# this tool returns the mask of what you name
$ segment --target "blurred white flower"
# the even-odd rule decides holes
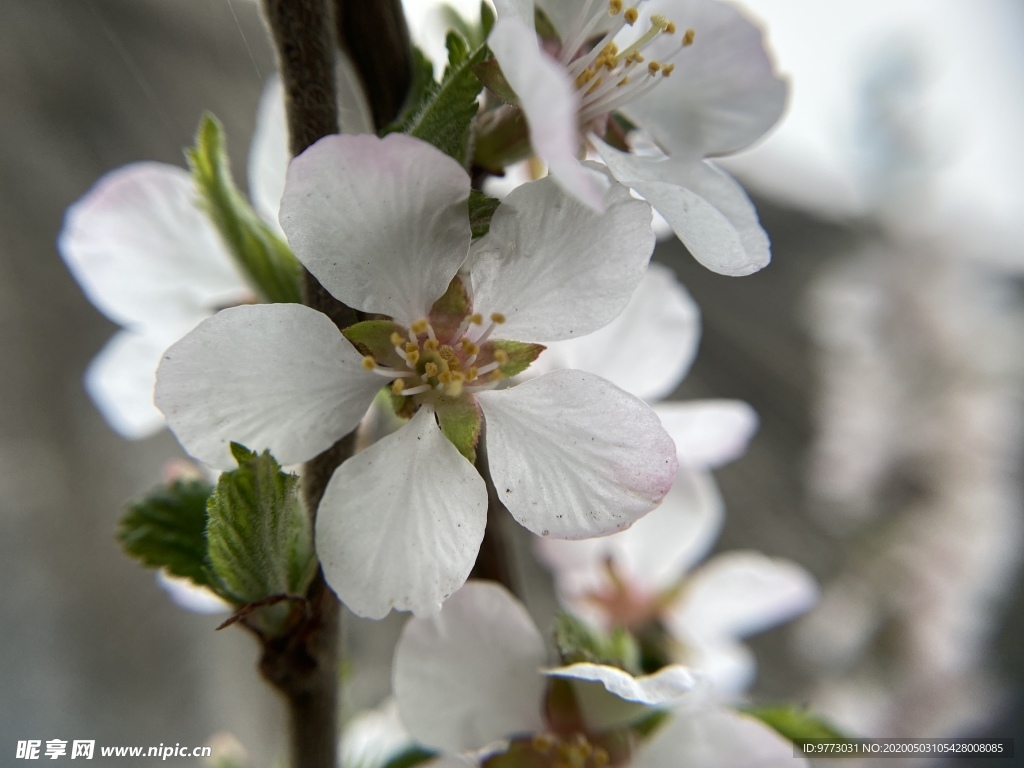
[[[484,482],[470,462],[485,415],[490,471],[498,496],[520,523],[541,536],[586,537],[622,530],[659,503],[671,485],[677,463],[671,441],[652,411],[640,400],[591,374],[560,370],[511,388],[492,391],[498,380],[525,368],[544,347],[490,338],[497,328],[505,339],[566,339],[600,329],[625,307],[646,266],[653,246],[648,206],[618,187],[610,190],[603,215],[575,201],[549,179],[522,186],[496,212],[488,235],[472,243],[466,206],[470,178],[456,162],[425,142],[396,133],[383,139],[369,136],[328,136],[291,163],[281,217],[297,256],[331,293],[350,306],[394,319],[358,324],[345,333],[365,347],[358,351],[328,318],[307,307],[283,304],[236,307],[209,319],[168,351],[158,375],[157,401],[187,451],[213,466],[230,467],[229,440],[270,451],[284,464],[313,458],[355,427],[385,382],[411,422],[340,466],[329,483],[319,509],[316,546],[328,581],[352,611],[378,619],[394,608],[429,613],[466,580],[482,540],[488,503]],[[468,258],[472,300],[457,273]],[[489,326],[475,308],[493,310]]]
[[[469,582],[447,602],[441,613],[428,619],[412,619],[405,627],[395,652],[394,692],[402,722],[414,739],[444,756],[430,766],[483,765],[507,752],[523,759],[542,760],[555,755],[573,765],[598,766],[611,762],[636,768],[677,768],[682,765],[716,768],[770,765],[807,765],[793,756],[793,746],[760,722],[719,707],[706,698],[700,677],[682,666],[669,666],[654,675],[636,678],[614,667],[588,663],[548,669],[544,641],[523,607],[500,585],[484,582]],[[673,712],[648,741],[634,748],[635,740],[618,738],[624,729],[658,709]],[[570,682],[574,695],[568,699],[548,696],[553,679]]]
[[[602,181],[580,163],[581,149],[588,142],[596,149],[616,179],[640,193],[660,212],[698,261],[716,272],[743,276],[764,267],[770,259],[769,242],[742,187],[704,159],[737,152],[753,143],[777,122],[786,103],[787,85],[775,72],[758,28],[730,5],[713,0],[655,0],[627,9],[620,0],[605,3],[586,0],[538,3],[556,26],[558,39],[534,28],[533,0],[497,0],[498,19],[488,41],[526,117],[533,149],[565,188],[592,206],[600,207]],[[619,151],[601,139],[625,146],[627,131],[610,116],[618,112],[643,131],[647,142],[637,141],[634,154]]]

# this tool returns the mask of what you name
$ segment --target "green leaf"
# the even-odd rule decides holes
[[[411,50],[412,54],[412,76],[409,89],[404,103],[398,117],[382,133],[400,132],[422,108],[437,86],[434,76],[432,61],[417,47],[413,46]]]
[[[442,431],[466,459],[474,464],[476,459],[476,447],[480,436],[482,421],[481,411],[474,399],[464,397],[462,398],[441,398],[434,405]]]
[[[446,28],[458,32],[468,43],[471,48],[475,48],[479,46],[485,41],[486,37],[480,26],[471,23],[454,7],[448,4],[443,4],[440,9],[441,16]]]
[[[481,3],[480,16],[481,14],[481,30],[483,39],[486,40],[492,30],[496,20],[494,11],[490,4],[487,0],[483,0]]]
[[[478,110],[477,98],[483,86],[472,68],[486,57],[487,50],[484,44],[472,50],[464,37],[457,32],[450,31],[446,41],[449,53],[449,63],[439,84],[435,83],[413,117],[401,126],[402,131],[432,144],[458,161],[463,167],[467,167],[471,158],[470,147],[472,121]]]
[[[498,369],[504,378],[510,378],[526,370],[529,366],[546,348],[544,345],[499,339],[487,342],[484,347],[484,351],[481,355],[481,363],[493,358],[493,350],[502,350],[509,358]]]
[[[214,486],[203,481],[193,480],[177,480],[130,504],[118,528],[117,537],[128,555],[138,560],[146,567],[164,568],[173,575],[190,579],[193,583],[219,591],[219,584],[207,561],[206,523],[207,515],[206,506]]]
[[[310,520],[299,494],[298,476],[282,472],[279,464],[267,451],[259,455],[233,442],[230,448],[240,468],[222,474],[208,503],[207,535],[209,559],[213,570],[238,602],[250,603],[281,595],[303,595],[315,574],[317,562],[314,555]]]
[[[849,742],[850,738],[804,707],[790,704],[744,707],[740,710],[760,720],[775,730],[781,735],[798,746],[809,740],[826,740],[841,743]]]
[[[383,768],[411,768],[436,757],[437,753],[429,751],[417,746],[411,746],[390,759]]]
[[[613,666],[634,674],[640,674],[640,659],[639,648],[634,638],[624,629],[618,628],[609,634],[599,632],[570,614],[563,612],[555,617],[555,642],[563,664],[586,662]]]
[[[469,214],[473,239],[484,236],[489,231],[490,223],[494,213],[500,204],[500,200],[489,196],[475,189],[470,191],[469,202]]]
[[[211,114],[202,116],[196,137],[196,145],[186,153],[204,207],[232,256],[252,287],[264,302],[297,303],[301,301],[301,266],[283,239],[255,213],[233,182],[224,143],[222,126]]]

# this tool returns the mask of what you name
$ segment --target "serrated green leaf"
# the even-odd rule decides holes
[[[546,349],[545,345],[498,339],[486,343],[484,347],[485,352],[481,356],[481,360],[488,359],[493,359],[493,350],[502,350],[507,356],[507,361],[500,365],[499,370],[504,378],[511,378],[526,370],[533,361]]]
[[[601,633],[570,614],[563,612],[555,617],[555,642],[561,659],[564,664],[587,662],[617,667],[633,674],[640,674],[639,649],[635,640],[629,632],[620,628],[609,634]]]
[[[431,88],[415,115],[400,127],[402,131],[432,144],[458,161],[463,167],[467,167],[470,159],[471,126],[478,109],[477,98],[482,88],[482,84],[473,71],[473,66],[483,60],[487,51],[485,44],[471,51],[468,42],[457,32],[453,31],[448,34],[449,63],[440,83]]]
[[[301,301],[301,266],[283,239],[259,217],[236,187],[231,176],[221,125],[211,114],[204,114],[196,134],[196,144],[187,154],[193,177],[205,209],[239,268],[262,301],[269,302],[296,303]]]
[[[483,34],[480,26],[471,23],[454,7],[448,4],[443,4],[440,10],[442,19],[446,29],[457,31],[467,42],[470,48],[476,48],[486,40],[486,34]]]
[[[478,443],[482,424],[481,411],[475,400],[470,398],[443,398],[434,404],[441,430],[465,458],[473,464],[476,460],[476,447]]]
[[[146,567],[164,568],[173,575],[189,579],[195,584],[218,591],[219,584],[207,561],[206,522],[207,501],[213,490],[212,484],[196,480],[177,480],[130,504],[118,528],[117,537],[127,554],[138,560]]]
[[[805,707],[789,704],[778,705],[743,707],[742,711],[762,721],[785,738],[798,745],[809,740],[826,740],[846,743],[851,738],[836,729],[819,716],[812,713]]]
[[[475,189],[470,192],[468,205],[472,235],[473,239],[484,236],[489,230],[491,220],[501,201]]]
[[[310,521],[299,495],[299,477],[284,472],[268,451],[259,455],[234,442],[230,448],[240,468],[221,475],[207,506],[208,517],[207,536],[209,561],[214,572],[240,603],[250,603],[281,595],[303,595],[316,572]]]
[[[409,89],[402,108],[397,118],[381,132],[382,136],[393,132],[401,132],[404,126],[411,122],[413,118],[423,107],[438,85],[434,78],[433,65],[430,59],[418,47],[412,46],[411,53],[412,75]]]

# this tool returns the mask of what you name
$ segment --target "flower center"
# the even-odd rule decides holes
[[[634,27],[639,19],[639,10],[634,7],[624,9],[622,0],[609,0],[606,10],[592,0],[588,1],[566,38],[561,59],[581,96],[579,123],[584,125],[623,106],[651,90],[671,74],[675,67],[673,60],[679,52],[693,43],[695,36],[694,29],[687,29],[682,37],[681,46],[665,58],[647,60],[643,52],[651,47],[664,35],[674,35],[678,32],[674,22],[659,14],[653,14],[649,20],[649,27],[638,35],[621,49],[614,40],[627,27]],[[591,43],[594,31],[609,15],[613,20],[611,26],[598,41]]]
[[[531,741],[531,746],[534,752],[548,759],[552,768],[603,768],[609,764],[610,757],[608,751],[600,746],[593,745],[583,734],[577,733],[566,739],[553,734],[543,733],[534,737]]]
[[[398,331],[392,332],[390,340],[394,352],[404,365],[393,367],[382,367],[372,355],[363,358],[363,367],[393,380],[390,389],[395,396],[406,398],[418,396],[457,398],[464,394],[492,388],[504,377],[500,369],[509,361],[508,353],[499,348],[483,348],[494,329],[506,320],[500,313],[493,313],[487,326],[479,313],[467,316],[448,340],[440,340],[429,320],[425,317],[412,323],[405,334]]]

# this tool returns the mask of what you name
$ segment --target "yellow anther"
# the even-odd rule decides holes
[[[652,27],[656,27],[663,30],[670,24],[669,20],[664,15],[660,14],[652,14],[651,19]]]
[[[648,71],[652,76],[657,74],[657,73],[661,68],[661,64],[655,60],[648,63]]]
[[[470,323],[477,325],[482,325],[483,321],[483,316],[479,313],[475,313],[470,316]]]
[[[493,382],[497,382],[503,380],[504,376],[498,368],[490,373],[488,377],[489,381]]]
[[[397,379],[392,382],[391,388],[393,393],[397,395],[401,394],[405,387],[405,381],[402,379]]]
[[[638,19],[639,13],[637,8],[630,8],[625,11],[624,15],[624,19],[626,23],[632,26]]]
[[[598,77],[596,81],[595,80],[593,84],[585,93],[585,95],[588,95],[595,91],[599,87],[600,87],[603,81],[603,78]]]
[[[454,350],[449,345],[444,345],[438,350],[438,354],[444,362],[448,369],[456,371],[461,370],[461,364]]]
[[[634,53],[634,61],[638,63],[641,63],[645,61],[645,57],[639,52]]]
[[[437,365],[432,362],[428,362],[425,366],[424,372],[428,378],[432,378],[438,376],[439,370]]]
[[[674,63],[668,63],[663,65],[662,70],[662,76],[667,77],[671,74],[675,67]]]
[[[555,740],[551,735],[544,733],[535,735],[532,741],[533,748],[540,753],[545,754],[551,751],[555,745]]]
[[[618,85],[619,87],[627,85],[630,81],[629,77],[628,76],[621,78],[623,79],[619,81]]]
[[[411,341],[406,343],[404,349],[406,354],[419,353],[420,349],[417,343]]]
[[[393,332],[390,337],[391,344],[396,347],[401,346],[405,341],[403,337],[397,332]]]
[[[437,339],[428,339],[424,341],[423,347],[427,350],[431,351],[435,351],[439,348],[439,343]]]
[[[594,75],[594,71],[588,68],[583,70],[576,78],[575,83],[578,88],[586,84]],[[473,318],[481,317],[480,321],[478,322],[474,320],[478,324],[482,323],[482,317],[479,315],[474,315]]]
[[[609,762],[609,753],[602,747],[599,746],[595,748],[592,756],[593,762],[596,768],[604,768]]]
[[[669,21],[663,30],[665,34],[674,35],[676,32],[676,26],[674,22]]]
[[[406,355],[408,362],[412,365],[416,365],[420,358],[420,352],[418,348],[410,352],[407,352]]]
[[[438,381],[443,384],[449,384],[452,380],[452,373],[448,371],[443,371],[438,376]]]
[[[460,371],[452,371],[451,374],[451,383],[459,383],[464,382],[465,378],[464,374]]]
[[[471,366],[468,371],[466,376],[466,380],[471,382],[476,380],[478,377],[478,370],[476,366]]]
[[[613,16],[617,15],[622,12],[623,4],[622,0],[609,0],[609,14]]]
[[[421,334],[426,332],[429,324],[426,318],[422,318],[417,320],[410,325],[410,329],[413,333],[417,334]]]
[[[463,338],[460,343],[463,350],[467,355],[475,355],[479,353],[479,347],[467,338]]]
[[[499,363],[500,366],[507,364],[509,360],[509,357],[506,351],[502,349],[496,349],[493,356],[495,361]]]
[[[371,356],[364,356],[362,360],[362,367],[366,370],[370,371],[374,370],[377,366],[375,359]]]
[[[506,322],[506,318],[504,314],[497,312],[490,314],[490,320],[496,324],[502,324]]]
[[[682,39],[682,46],[687,47],[694,43],[695,35],[695,30],[692,28],[688,28],[685,32]]]

